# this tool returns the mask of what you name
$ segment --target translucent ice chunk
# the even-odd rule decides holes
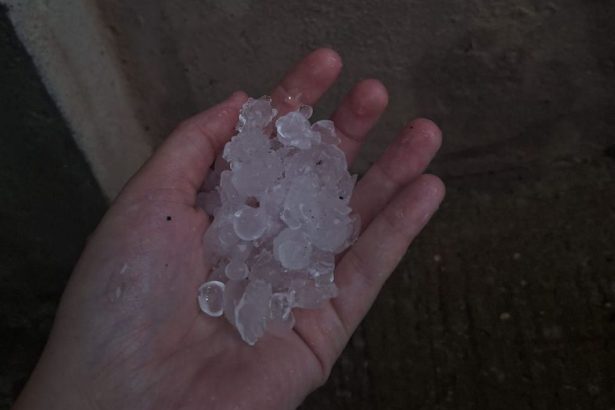
[[[238,280],[245,279],[248,275],[248,268],[244,261],[233,259],[225,266],[225,273],[228,278],[232,280]]]
[[[198,302],[201,310],[205,313],[211,316],[217,317],[223,315],[223,296],[225,287],[224,283],[217,281],[210,281],[205,283],[199,288],[198,297]]]
[[[278,140],[284,145],[288,145],[296,147],[300,149],[307,149],[311,147],[312,143],[320,143],[320,135],[311,131],[308,119],[301,112],[292,112],[280,118],[276,121],[276,125]]]
[[[282,160],[274,153],[268,153],[263,155],[260,159],[256,159],[243,163],[232,163],[233,173],[231,180],[238,193],[244,196],[259,196],[277,181],[281,176],[283,169]]]
[[[248,281],[246,280],[234,281],[236,280],[229,280],[226,284],[224,290],[223,302],[224,310],[224,314],[227,320],[236,327],[235,319],[236,315],[236,308],[245,291]]]
[[[315,169],[316,174],[318,175],[322,184],[329,186],[336,184],[347,172],[347,165],[345,155],[339,148],[334,145],[322,145],[317,148],[317,159]]]
[[[273,276],[279,268],[277,261],[275,261],[271,252],[266,249],[262,249],[258,254],[253,257],[251,261],[250,278],[252,280],[258,279],[268,281],[266,282],[271,282]]]
[[[284,268],[295,270],[303,269],[309,265],[312,252],[312,247],[305,234],[297,230],[285,229],[273,241],[274,256],[281,263]]]
[[[259,99],[253,99],[251,98],[245,103],[240,112],[239,119],[236,127],[237,131],[242,131],[246,128],[251,128],[262,129],[277,115],[277,111],[271,105],[271,99],[267,97],[263,97]]]
[[[232,258],[233,259],[245,262],[248,258],[253,250],[254,247],[252,242],[248,241],[242,241],[236,245],[236,248]]]
[[[309,275],[314,281],[317,286],[327,285],[333,282],[333,275],[335,267],[335,257],[333,253],[329,252],[324,252],[317,249],[313,251],[311,264],[308,268]]]
[[[293,328],[295,321],[292,311],[294,300],[294,293],[290,292],[281,292],[272,294],[270,301],[270,314],[268,328],[274,333],[281,334]]]
[[[278,118],[269,98],[248,99],[240,111],[236,134],[225,146],[197,197],[197,206],[212,214],[213,220],[204,237],[206,260],[214,266],[207,283],[222,283],[222,290],[203,286],[199,294],[199,304],[203,292],[207,291],[208,301],[217,304],[215,309],[208,307],[209,311],[224,315],[247,343],[254,344],[267,328],[274,332],[288,332],[294,325],[293,307],[316,309],[338,293],[334,281],[335,255],[348,247],[357,237],[361,225],[349,206],[356,179],[348,173],[345,154],[336,146],[339,142],[333,122],[325,120],[310,125],[311,107],[305,106]]]
[[[242,137],[236,136],[229,141],[224,148],[223,153],[223,158],[231,163],[231,168],[233,167],[233,163],[237,161],[241,162],[245,162],[249,161],[255,157],[261,156],[267,152],[270,146],[268,138],[258,130],[251,130],[249,136]]]
[[[344,200],[347,204],[350,200],[351,196],[353,190],[356,183],[357,177],[356,175],[351,176],[348,174],[344,174],[340,180],[337,185],[338,187],[340,199]]]
[[[301,105],[299,108],[298,112],[303,115],[306,119],[308,119],[312,116],[313,112],[313,108],[311,106],[307,105]]]
[[[211,262],[215,263],[218,258],[230,255],[234,249],[236,244],[241,240],[235,233],[229,217],[225,216],[218,216],[212,223],[205,233],[203,241],[205,245],[205,253],[211,258]]]
[[[286,209],[283,209],[280,216],[283,222],[291,229],[299,229],[301,226],[301,219],[300,221],[298,212],[293,212],[293,210],[284,208]]]
[[[234,213],[233,226],[235,232],[239,238],[248,241],[252,241],[261,237],[267,229],[268,217],[262,210],[245,205],[240,208],[239,210]]]
[[[297,229],[301,223],[314,223],[319,211],[318,208],[317,199],[319,182],[316,176],[312,174],[298,176],[290,183],[290,187],[284,202],[284,210],[282,214],[282,218],[290,228]]]
[[[358,238],[360,234],[361,230],[361,217],[357,214],[350,215],[351,223],[350,233],[343,247],[345,249],[352,245]]]
[[[316,122],[312,125],[311,130],[320,134],[322,142],[329,144],[334,144],[336,145],[340,143],[340,139],[337,137],[333,121],[327,120],[323,120]]]
[[[294,300],[294,294],[287,292],[281,292],[272,294],[270,304],[270,318],[273,320],[279,319],[282,320],[286,320],[290,316],[293,302]]]
[[[324,251],[331,252],[340,252],[340,249],[345,243],[352,230],[352,227],[347,217],[334,216],[319,224],[308,225],[307,230],[308,236],[311,242],[318,248]]]
[[[237,304],[235,312],[235,322],[238,330],[243,340],[250,345],[254,345],[258,339],[263,335],[270,312],[269,306],[269,302],[272,292],[271,285],[261,280],[249,281],[244,294]]]
[[[245,197],[241,196],[233,184],[231,180],[232,176],[232,172],[228,170],[222,172],[220,178],[220,184],[218,188],[219,193],[222,206],[226,206],[230,208],[236,207],[241,204]]]

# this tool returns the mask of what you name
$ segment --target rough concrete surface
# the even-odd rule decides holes
[[[447,138],[437,167],[464,175],[471,169],[506,168],[542,155],[564,155],[607,143],[610,136],[602,131],[607,122],[613,123],[610,112],[613,106],[615,80],[613,2],[603,1],[561,0],[539,3],[527,0],[505,1],[481,0],[400,1],[354,0],[338,2],[284,0],[268,1],[241,0],[221,1],[184,0],[168,2],[99,0],[102,17],[115,35],[116,50],[141,104],[138,114],[155,140],[164,137],[181,118],[226,97],[232,90],[243,89],[256,96],[267,92],[294,61],[313,48],[328,45],[338,50],[346,62],[340,82],[324,98],[317,115],[330,113],[343,94],[360,78],[371,77],[381,78],[391,93],[390,109],[364,151],[356,169],[363,170],[394,136],[397,129],[412,116],[425,115],[439,121]]]
[[[97,2],[104,24],[114,35],[110,40],[130,89],[136,120],[153,141],[159,141],[179,120],[241,88],[256,96],[267,92],[290,63],[315,46],[329,45],[337,49],[346,61],[342,79],[326,97],[315,115],[327,115],[355,80],[366,77],[380,77],[391,91],[390,108],[356,166],[363,171],[409,117],[428,115],[443,127],[445,140],[442,152],[430,169],[445,180],[449,192],[441,210],[405,258],[337,364],[328,383],[307,399],[304,409],[615,409],[615,48],[615,3],[606,0],[502,1],[365,1],[323,2],[226,0],[156,2],[107,0]],[[2,227],[6,260],[18,259],[25,267],[3,262],[3,291],[12,296],[16,287],[29,296],[21,303],[8,297],[2,299],[2,326],[16,335],[2,340],[2,361],[13,360],[2,374],[3,403],[10,403],[34,361],[51,320],[55,301],[96,212],[69,237],[51,225],[33,224],[32,220],[48,221],[49,216],[41,206],[22,217],[31,224],[31,236],[14,238],[21,225]],[[15,123],[11,137],[18,142],[32,133],[25,127],[41,116],[23,116],[51,105],[36,94],[24,94],[19,112],[3,109],[1,114]],[[6,178],[21,187],[21,199],[1,204],[2,213],[40,203],[40,191],[23,189],[37,183],[20,174],[20,165],[44,154],[22,154]],[[51,238],[48,249],[55,256],[55,275],[48,275],[35,235]],[[100,206],[100,197],[93,191],[74,191],[65,200]],[[3,87],[19,81],[32,84],[32,74],[22,79],[23,69],[15,69],[0,77]],[[42,174],[32,179],[69,190],[73,180]],[[87,181],[87,169],[71,163],[67,169],[73,179]],[[29,66],[23,57],[10,57],[13,44],[3,50],[18,67]],[[53,224],[68,222],[73,216],[54,215]],[[10,145],[15,151],[38,148],[38,142],[26,146]],[[68,131],[58,128],[52,136],[67,139]],[[47,161],[62,161],[58,154],[45,156]],[[57,112],[48,119],[58,124]]]

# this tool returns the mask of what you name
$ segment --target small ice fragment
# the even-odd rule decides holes
[[[278,293],[274,293],[271,297],[270,306],[271,311],[270,318],[273,320],[286,320],[290,316],[294,297],[293,293],[283,292]]]
[[[337,137],[333,121],[327,120],[321,120],[316,122],[311,126],[311,130],[320,134],[322,142],[328,144],[334,144],[336,145],[340,143],[340,139]]]
[[[244,206],[234,213],[233,226],[235,232],[239,238],[248,241],[256,240],[264,234],[267,228],[267,215],[258,209],[247,206]]]
[[[227,320],[236,327],[235,319],[237,303],[238,304],[245,291],[248,281],[244,280],[237,281],[233,280],[229,280],[226,284],[224,290],[223,300],[224,314]]]
[[[311,147],[313,141],[316,142],[316,141],[320,142],[320,136],[317,134],[311,131],[308,119],[301,112],[292,112],[280,118],[276,121],[276,125],[278,140],[284,145],[288,145],[296,147],[300,149],[307,149]]]
[[[308,266],[309,264],[312,251],[312,246],[303,233],[297,230],[285,229],[273,241],[274,256],[281,263],[283,267],[288,269],[299,270]]]
[[[253,158],[250,161],[233,163],[232,168],[233,174],[231,178],[231,182],[241,196],[259,196],[271,186],[279,180],[283,170],[282,160],[274,153],[263,153],[259,159]]]
[[[263,128],[277,115],[277,110],[271,107],[271,99],[268,97],[261,97],[263,98],[255,99],[249,98],[243,106],[240,112],[239,119],[236,128],[237,131],[242,131],[246,128],[254,128],[258,129]]]
[[[282,212],[280,218],[281,216],[282,221],[291,229],[299,229],[301,226],[301,222],[298,217],[298,215],[294,213],[289,209],[285,208]]]
[[[360,234],[361,230],[361,217],[357,214],[351,214],[350,217],[352,225],[350,232],[345,244],[344,249],[347,248],[356,242]]]
[[[235,246],[240,240],[234,232],[232,224],[230,220],[221,215],[215,219],[205,233],[203,241],[208,245],[204,249],[206,255],[209,255],[212,259],[212,263],[217,263],[217,258],[227,256],[234,250]]]
[[[232,171],[228,170],[222,172],[220,178],[220,184],[217,189],[218,189],[220,196],[221,203],[223,206],[234,207],[241,203],[243,199],[233,184],[231,180],[232,176]]]
[[[228,278],[232,280],[238,280],[245,279],[248,275],[248,270],[247,266],[244,262],[240,260],[233,259],[225,266],[225,273]]]
[[[270,314],[268,328],[271,331],[276,334],[283,334],[293,328],[295,321],[294,316],[292,312],[292,308],[294,300],[294,294],[287,292],[273,293],[270,300]]]
[[[231,247],[236,244],[239,240],[238,236],[233,231],[230,224],[227,223],[220,226],[219,235],[219,239],[222,244],[228,247]]]
[[[307,233],[312,244],[319,249],[328,252],[341,252],[343,246],[346,242],[353,229],[349,220],[349,218],[341,216],[331,215],[322,223],[318,224],[307,225]]]
[[[252,345],[263,335],[269,315],[269,302],[272,292],[271,285],[261,280],[249,281],[244,294],[237,304],[235,312],[235,322],[238,330],[243,340],[248,344]]]
[[[250,255],[253,249],[253,245],[252,242],[247,242],[243,241],[238,244],[237,244],[235,252],[233,256],[233,260],[234,259],[242,261],[246,261]]]
[[[333,277],[335,266],[335,257],[333,253],[320,251],[321,250],[314,250],[313,253],[312,263],[308,268],[309,275],[314,281],[317,286],[327,285],[333,282],[334,277]]]
[[[312,115],[313,114],[313,110],[311,106],[307,105],[301,105],[298,111],[307,119],[309,119]]]
[[[339,195],[340,199],[341,199],[347,203],[349,203],[351,196],[353,190],[356,183],[357,177],[356,175],[351,176],[348,174],[344,174],[338,183]]]
[[[225,287],[224,283],[217,281],[210,281],[205,283],[199,288],[198,297],[198,302],[201,310],[208,315],[215,317],[221,316],[223,313],[223,296]]]

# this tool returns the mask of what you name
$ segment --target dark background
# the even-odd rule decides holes
[[[449,191],[440,212],[413,246],[340,359],[328,383],[307,399],[304,409],[615,409],[615,18],[613,2],[596,0],[583,2],[562,0],[539,7],[540,17],[522,14],[509,16],[510,21],[529,21],[517,36],[497,25],[472,26],[450,47],[439,48],[415,58],[413,113],[430,116],[442,124],[445,135],[444,151],[431,168],[444,179]],[[5,11],[0,11],[0,123],[3,127],[0,166],[0,406],[8,407],[22,388],[46,340],[62,289],[85,241],[107,206],[96,182],[22,46],[16,38]],[[297,56],[314,45],[309,43],[298,45]],[[397,125],[386,116],[383,129]],[[389,35],[395,36],[396,25],[392,24]]]
[[[106,208],[105,200],[83,157],[76,146],[66,125],[38,77],[30,58],[15,36],[5,10],[0,4],[0,122],[2,126],[0,154],[0,408],[8,408],[23,387],[41,352],[52,324],[56,307],[68,277],[80,253],[86,238],[93,230]]]

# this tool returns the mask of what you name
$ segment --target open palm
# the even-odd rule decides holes
[[[437,150],[441,139],[439,129],[428,120],[417,120],[407,125],[393,144],[359,181],[350,204],[360,214],[364,229],[360,237],[338,263],[335,276],[340,295],[318,310],[295,310],[296,327],[285,336],[267,334],[254,346],[247,346],[227,321],[200,314],[196,301],[197,287],[208,278],[208,261],[204,260],[202,239],[210,218],[195,206],[196,195],[218,151],[230,137],[246,94],[236,92],[226,101],[182,123],[121,192],[88,243],[64,295],[48,345],[16,407],[26,408],[102,408],[125,409],[158,408],[222,409],[231,408],[279,409],[296,407],[308,393],[325,381],[333,364],[410,243],[438,207],[445,191],[439,178],[421,174]],[[294,109],[300,103],[313,105],[335,80],[342,66],[339,56],[329,49],[314,51],[292,69],[271,93],[274,103],[282,112]],[[365,80],[356,85],[332,116],[350,163],[368,132],[388,104],[386,89],[376,80]]]

